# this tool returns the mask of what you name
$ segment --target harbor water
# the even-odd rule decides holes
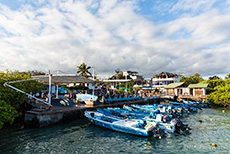
[[[208,108],[183,118],[181,122],[188,124],[192,129],[190,135],[177,134],[173,134],[161,139],[147,138],[116,132],[92,125],[86,118],[75,120],[74,122],[52,126],[46,128],[20,129],[12,128],[14,129],[6,129],[0,130],[0,154],[34,154],[49,153],[53,154],[72,153],[92,153],[96,154],[109,153],[131,153],[129,154],[138,153],[162,153],[166,154],[179,153],[185,153],[189,154],[200,153],[208,154],[212,153],[221,154],[226,154],[230,153],[230,110],[225,110],[224,114],[222,108],[216,109]],[[214,148],[210,143],[214,143],[218,146]]]

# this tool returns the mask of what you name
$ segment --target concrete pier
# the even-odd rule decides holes
[[[49,110],[40,109],[36,109],[28,111],[25,112],[25,126],[28,127],[44,127],[59,123],[65,122],[72,121],[76,119],[83,118],[84,116],[84,111],[87,110],[96,110],[97,108],[114,107],[121,107],[124,105],[132,104],[136,104],[159,103],[160,101],[160,97],[152,97],[154,98],[131,101],[119,102],[115,102],[111,104],[96,105],[92,106],[80,105],[75,105],[71,107],[61,106],[55,106],[55,105]]]

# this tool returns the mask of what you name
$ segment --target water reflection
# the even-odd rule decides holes
[[[53,126],[47,128],[37,129],[28,129],[22,130],[18,129],[0,130],[0,154],[19,153],[133,153],[206,153],[229,153],[230,151],[229,144],[230,146],[230,112],[228,111],[222,112],[222,109],[203,109],[203,110],[182,119],[183,122],[188,124],[192,127],[191,135],[173,134],[159,140],[152,138],[139,137],[132,135],[111,131],[110,130],[95,126],[89,123],[87,119],[83,119],[77,120],[71,123]],[[210,143],[215,143],[218,145],[216,148],[211,146]],[[210,119],[215,119],[215,121],[210,121]]]

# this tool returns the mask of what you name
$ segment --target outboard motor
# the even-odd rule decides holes
[[[188,131],[192,129],[190,128],[189,128],[187,124],[184,124],[177,118],[173,119],[172,118],[172,123],[175,124],[175,128],[177,132],[180,132],[180,130],[186,134],[187,134],[191,133]]]
[[[171,115],[172,115],[172,110],[170,109],[168,109],[168,114]]]
[[[157,123],[155,127],[154,126],[152,131],[153,133],[153,137],[157,139],[161,139],[162,137],[167,135],[167,134],[164,129],[161,129]]]
[[[180,118],[180,116],[178,112],[174,109],[172,109],[172,118]]]

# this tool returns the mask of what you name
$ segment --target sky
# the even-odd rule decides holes
[[[95,74],[104,78],[115,74],[115,69],[135,71],[147,78],[149,78],[161,72],[179,73],[186,76],[192,75],[198,73],[202,76],[212,76],[217,75],[225,77],[230,71],[230,0],[0,0],[0,72],[7,69],[23,71],[38,70],[48,73],[49,69],[53,74],[58,73],[74,74],[77,70],[77,66],[84,62],[88,65],[95,67]]]

